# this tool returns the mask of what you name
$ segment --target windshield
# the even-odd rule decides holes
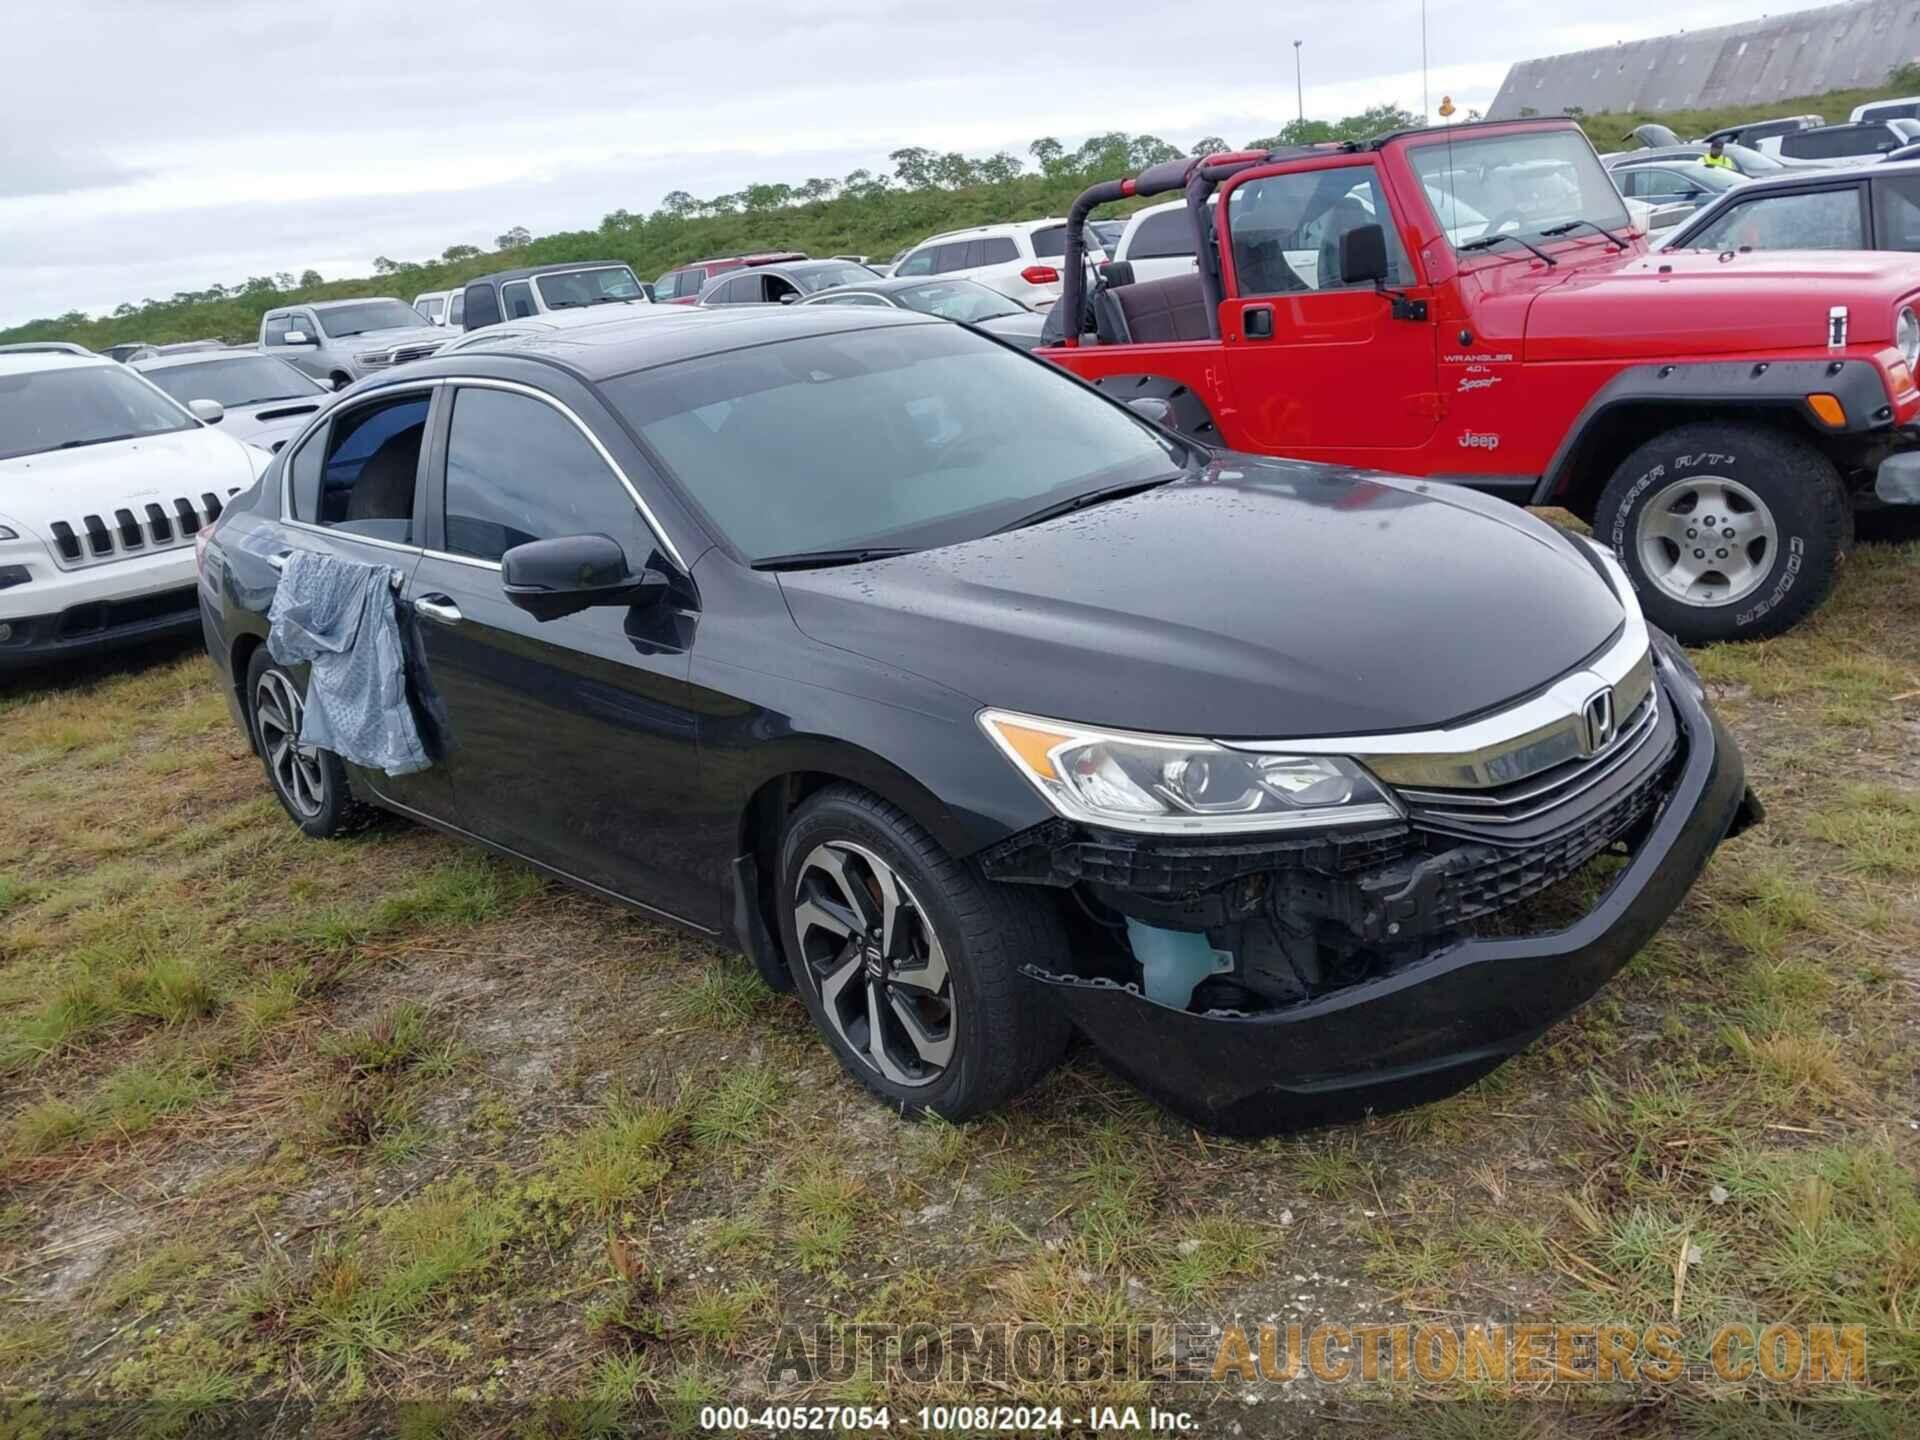
[[[1073,494],[1175,474],[1189,462],[1183,447],[1063,374],[957,325],[906,323],[782,341],[642,372],[606,383],[602,392],[670,467],[684,491],[750,561],[799,552],[875,546],[921,548],[977,538]]]
[[[316,310],[319,322],[328,337],[341,338],[375,331],[419,327],[423,324],[420,315],[410,307],[396,300],[374,300]]]
[[[538,276],[535,281],[546,307],[551,310],[582,307],[602,303],[615,303],[645,299],[645,295],[631,270],[624,265]]]
[[[91,365],[0,375],[0,459],[191,429],[200,423],[167,397],[119,366]]]
[[[269,356],[229,358],[188,365],[170,366],[143,371],[147,378],[177,400],[211,399],[229,408],[285,399],[306,398],[330,393],[326,388],[287,363]]]
[[[951,281],[930,283],[892,291],[892,298],[904,307],[952,320],[972,323],[1003,316],[1025,313],[1024,307],[986,286],[970,280],[959,279]]]
[[[1421,142],[1410,146],[1410,157],[1438,220],[1455,246],[1492,234],[1507,234],[1538,241],[1545,230],[1581,219],[1609,229],[1625,229],[1631,224],[1619,193],[1583,135],[1575,130],[1539,130],[1498,136]]]
[[[790,272],[789,278],[806,295],[839,286],[875,280],[876,273],[864,266],[848,263],[843,265],[828,265]]]

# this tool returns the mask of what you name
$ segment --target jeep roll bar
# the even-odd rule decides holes
[[[1213,239],[1213,222],[1206,203],[1219,182],[1242,170],[1301,152],[1298,146],[1284,150],[1236,151],[1163,162],[1144,170],[1136,177],[1100,182],[1088,188],[1075,201],[1069,212],[1062,273],[1063,346],[1078,348],[1083,327],[1081,321],[1085,299],[1085,220],[1094,207],[1122,199],[1183,190],[1194,237],[1196,261],[1202,285],[1210,337],[1219,340],[1218,307],[1223,297]]]

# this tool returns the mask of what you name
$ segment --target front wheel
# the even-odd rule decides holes
[[[1793,436],[1756,426],[1703,423],[1677,427],[1639,446],[1616,470],[1598,499],[1594,528],[1628,571],[1648,619],[1689,645],[1769,636],[1785,631],[1818,607],[1828,595],[1851,534],[1851,512],[1834,465],[1817,450]]]
[[[1032,1085],[1059,1059],[1070,1030],[1054,1001],[1019,972],[1029,962],[1055,972],[1066,968],[1066,941],[1058,916],[1042,898],[987,881],[973,866],[948,856],[937,842],[895,806],[850,786],[833,786],[811,797],[794,815],[781,842],[781,933],[795,982],[817,1027],[846,1070],[904,1114],[933,1113],[953,1121],[971,1118],[1005,1103]]]

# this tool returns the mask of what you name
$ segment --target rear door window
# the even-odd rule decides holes
[[[968,242],[949,242],[935,248],[933,269],[935,273],[944,273],[969,267],[968,255],[970,247]]]
[[[531,287],[525,280],[505,283],[501,288],[501,299],[507,319],[523,318],[538,313]]]
[[[995,265],[1013,262],[1019,258],[1017,246],[1011,237],[986,237],[978,242],[980,249],[980,257],[974,263],[978,265]]]
[[[1758,196],[1732,205],[1687,242],[1688,247],[1721,251],[1742,249],[1865,249],[1864,225],[1858,185],[1801,194]]]
[[[310,438],[289,463],[291,510],[294,519],[392,543],[414,544],[414,499],[431,392],[418,391],[347,409]]]
[[[1192,226],[1185,209],[1165,211],[1146,217],[1137,228],[1128,246],[1127,259],[1190,257],[1195,254]]]

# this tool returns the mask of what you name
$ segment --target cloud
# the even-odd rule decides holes
[[[100,150],[55,148],[29,143],[13,135],[0,136],[0,199],[55,196],[128,184],[146,177],[148,170],[122,163]]]

